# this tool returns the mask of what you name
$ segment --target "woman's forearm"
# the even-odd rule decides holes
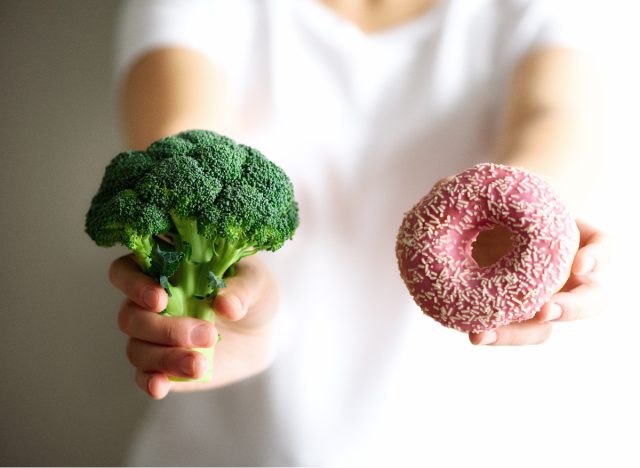
[[[150,143],[161,137],[173,134],[183,130],[197,128],[224,131],[223,127],[229,120],[229,116],[225,113],[226,105],[223,79],[208,59],[197,52],[180,48],[164,48],[150,52],[139,59],[132,67],[123,83],[121,95],[121,106],[126,138],[129,146],[138,149],[144,149]]]
[[[554,48],[535,53],[525,59],[515,72],[505,116],[504,125],[497,152],[499,162],[529,169],[546,179],[571,208],[578,209],[584,197],[596,180],[603,153],[603,139],[602,110],[600,92],[593,66],[576,52],[568,49]]]

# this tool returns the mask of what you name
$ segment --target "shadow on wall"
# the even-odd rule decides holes
[[[114,323],[121,295],[110,287],[106,278],[107,265],[117,252],[98,250],[83,231],[84,215],[107,162],[121,148],[110,87],[111,35],[117,4],[114,0],[95,2],[72,0],[65,3],[9,0],[0,7],[0,45],[4,68],[0,76],[0,96],[2,104],[0,193],[2,201],[1,257],[0,282],[3,286],[3,323],[0,329],[0,359],[3,378],[0,394],[0,465],[119,465],[130,434],[148,401],[134,385],[132,371],[124,356],[124,340]]]

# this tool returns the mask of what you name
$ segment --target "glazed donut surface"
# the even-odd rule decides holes
[[[543,179],[527,171],[509,166],[486,163],[472,167],[433,189],[405,215],[397,236],[396,253],[401,275],[415,301],[423,312],[445,326],[465,332],[481,332],[517,321],[531,319],[542,305],[566,282],[578,244],[579,234],[574,218]],[[492,265],[479,266],[472,256],[472,245],[479,233],[502,225],[511,232],[512,249]]]

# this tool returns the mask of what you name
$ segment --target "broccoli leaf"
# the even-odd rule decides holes
[[[215,295],[219,289],[226,287],[225,280],[217,276],[211,271],[208,272],[209,281],[208,286],[212,291],[209,296]]]
[[[161,285],[167,293],[170,298],[172,295],[170,288],[170,284],[167,277],[163,275],[159,277],[159,281]]]
[[[167,278],[173,276],[179,267],[181,261],[185,255],[185,253],[181,251],[169,250],[164,250],[160,242],[158,242],[152,252],[152,263],[149,272],[150,276],[159,279],[163,276]]]

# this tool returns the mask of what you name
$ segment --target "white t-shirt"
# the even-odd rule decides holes
[[[133,442],[129,462],[141,465],[299,465],[372,464],[402,462],[427,463],[430,444],[438,444],[438,407],[457,404],[440,391],[452,371],[448,348],[464,346],[464,338],[424,317],[411,300],[399,277],[394,254],[395,236],[403,215],[438,179],[490,158],[511,73],[519,61],[531,51],[550,45],[579,45],[584,37],[578,28],[568,28],[558,7],[562,2],[514,0],[440,0],[432,10],[409,22],[381,33],[365,34],[316,0],[236,0],[232,2],[196,0],[129,0],[122,11],[117,46],[116,77],[118,84],[133,62],[147,51],[166,46],[186,46],[210,57],[230,85],[226,91],[236,139],[259,148],[291,175],[300,205],[301,225],[294,239],[276,253],[264,256],[280,281],[283,303],[276,322],[277,356],[273,367],[258,377],[218,390],[199,394],[174,395],[153,405]]]

